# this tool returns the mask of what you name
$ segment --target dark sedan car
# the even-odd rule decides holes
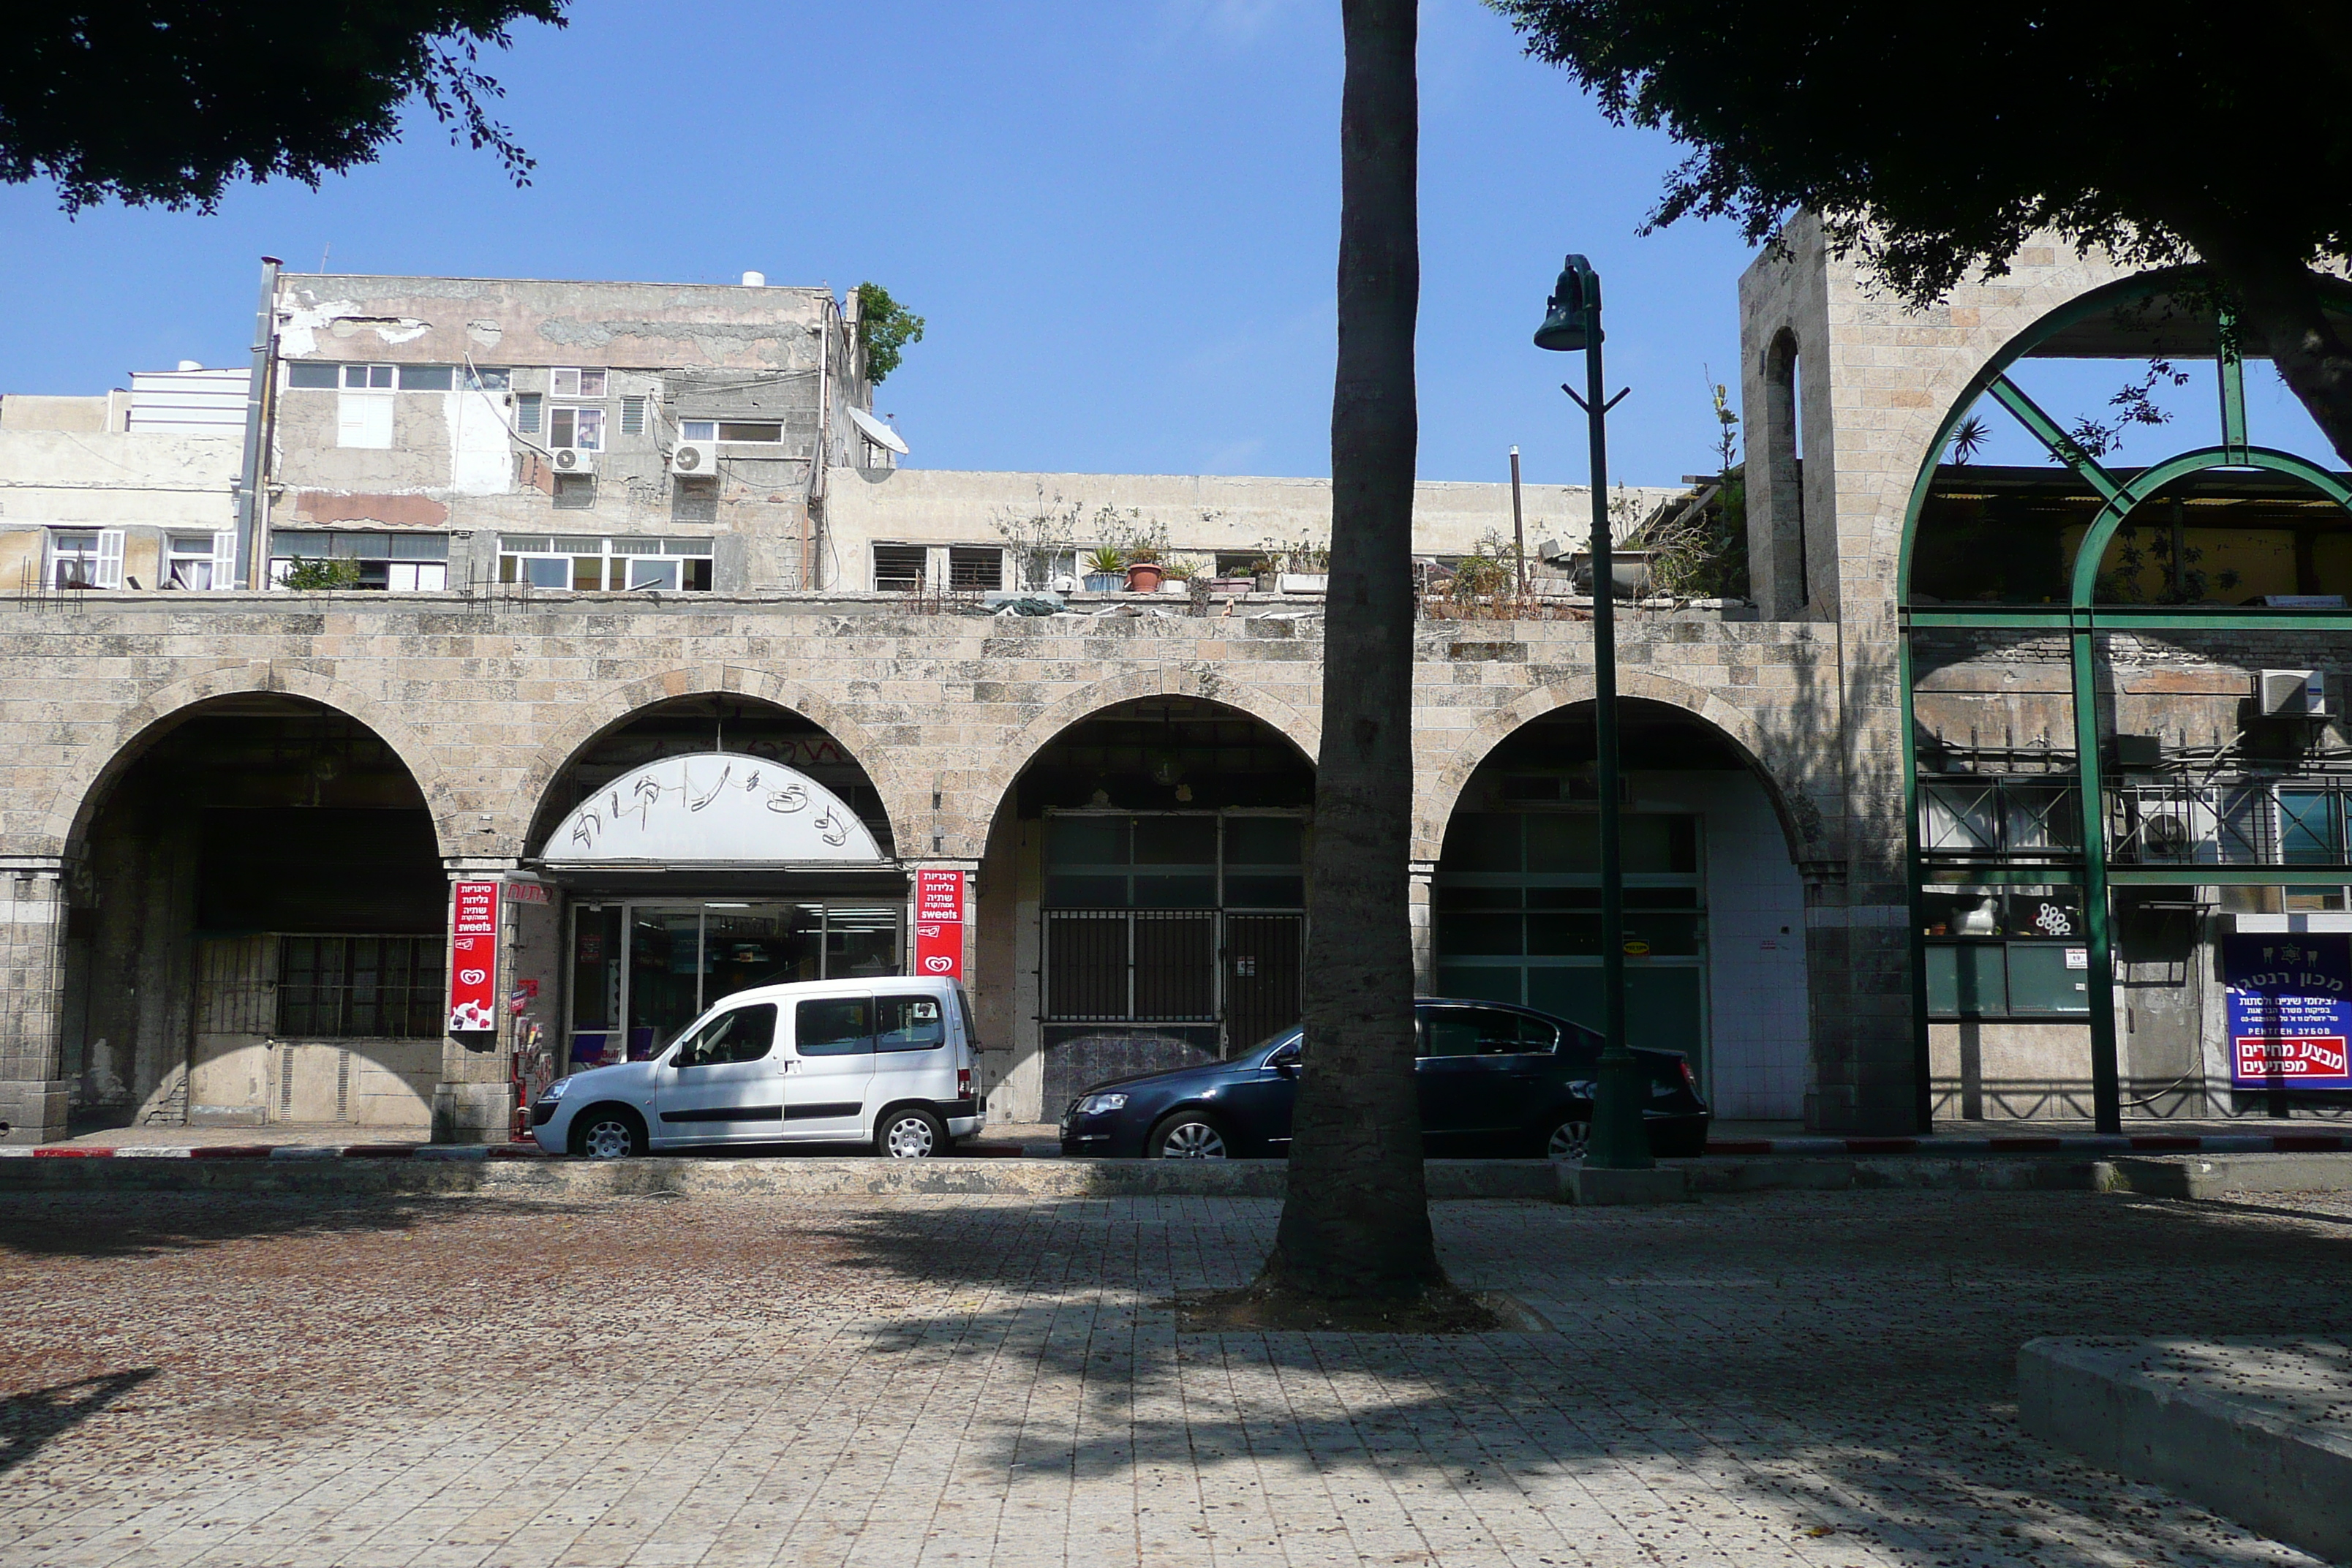
[[[1584,1156],[1601,1040],[1591,1030],[1534,1010],[1492,1003],[1426,998],[1415,1002],[1420,1049],[1416,1068],[1425,1152],[1432,1156],[1543,1157],[1576,1162]],[[1301,1037],[1295,1028],[1236,1057],[1096,1085],[1066,1108],[1059,1127],[1064,1154],[1105,1157],[1223,1158],[1283,1157],[1288,1150]],[[1653,1152],[1660,1156],[1703,1153],[1711,1116],[1683,1053],[1637,1047],[1649,1091],[1644,1115]]]

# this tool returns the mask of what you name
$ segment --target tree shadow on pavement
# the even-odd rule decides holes
[[[2015,1424],[2015,1358],[2024,1342],[2046,1334],[2221,1336],[2283,1321],[2315,1335],[2352,1331],[2352,1234],[2289,1210],[2096,1194],[1912,1193],[1763,1194],[1675,1211],[1572,1210],[1540,1205],[1438,1205],[1433,1212],[1448,1269],[1464,1288],[1511,1291],[1560,1331],[1457,1336],[1289,1332],[1178,1335],[1170,1306],[1174,1292],[1241,1284],[1270,1240],[1276,1205],[1162,1202],[917,1206],[867,1213],[830,1228],[857,1267],[945,1291],[952,1308],[877,1318],[864,1349],[933,1364],[943,1380],[961,1363],[1028,1363],[1037,1383],[1027,1405],[1076,1412],[1046,1425],[982,1410],[967,1437],[1013,1478],[1198,1472],[1201,1488],[1308,1486],[1353,1473],[1380,1487],[1593,1519],[1656,1553],[1734,1552],[1776,1539],[1793,1552],[1845,1541],[1906,1561],[2088,1566],[2137,1558],[2221,1563],[2284,1552],[2167,1494],[2097,1471],[2026,1436]]]
[[[198,1248],[251,1237],[320,1236],[341,1233],[414,1230],[463,1215],[504,1211],[522,1215],[547,1212],[544,1204],[467,1194],[346,1196],[202,1192],[121,1191],[100,1193],[14,1193],[0,1195],[0,1256],[109,1258],[146,1256]]]
[[[59,1435],[158,1374],[160,1368],[145,1367],[57,1384],[0,1399],[0,1475],[22,1465]]]

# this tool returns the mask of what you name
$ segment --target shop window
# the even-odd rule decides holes
[[[555,368],[550,371],[550,395],[560,398],[601,399],[607,395],[607,373],[601,369]]]
[[[915,593],[922,590],[926,581],[927,551],[923,546],[873,545],[874,590],[878,593]]]
[[[1925,964],[1929,1013],[1932,1017],[1981,1019],[2080,1016],[2088,1013],[2088,963],[2080,889],[2054,886],[2017,889],[1952,887],[1923,890],[1920,905],[1926,920]]]
[[[949,586],[952,592],[996,592],[1003,587],[1003,551],[997,547],[954,546],[949,550]]]
[[[435,936],[281,936],[275,1032],[283,1040],[432,1037],[442,1032],[444,937]]]

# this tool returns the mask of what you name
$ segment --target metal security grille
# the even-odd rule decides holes
[[[442,937],[281,937],[276,1035],[296,1039],[426,1037],[440,1034],[444,943]]]
[[[1046,912],[1046,1011],[1050,1020],[1076,1022],[1213,1022],[1218,1016],[1219,914],[1213,910],[1058,910]]]

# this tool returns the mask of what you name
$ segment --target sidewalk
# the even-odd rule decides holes
[[[217,1194],[14,1198],[1,1212],[0,1367],[0,1536],[8,1563],[59,1567],[855,1568],[1562,1568],[2304,1567],[2312,1561],[2158,1489],[2117,1479],[2023,1435],[2014,1415],[2016,1353],[2038,1335],[2227,1334],[2258,1312],[2315,1332],[2344,1321],[2352,1292],[2351,1204],[2287,1197],[2195,1205],[2070,1194],[1774,1194],[1664,1210],[1578,1209],[1510,1201],[1440,1205],[1432,1218],[1446,1268],[1465,1288],[1510,1293],[1545,1331],[1469,1336],[1175,1332],[1173,1293],[1245,1284],[1269,1247],[1280,1205],[1262,1199],[612,1198],[552,1210],[488,1198],[335,1203]]]

